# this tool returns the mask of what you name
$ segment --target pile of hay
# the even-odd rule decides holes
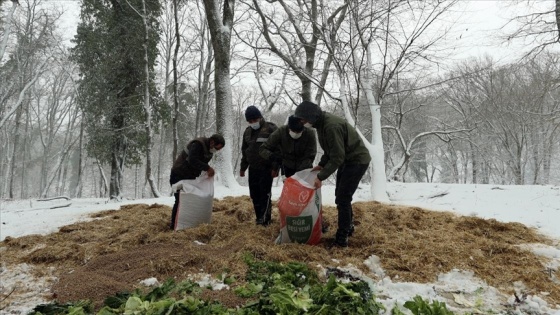
[[[324,216],[331,227],[318,246],[292,244],[274,245],[279,229],[278,211],[274,206],[272,226],[255,226],[251,200],[247,197],[228,197],[214,202],[212,222],[195,228],[174,232],[168,229],[171,208],[163,205],[127,205],[118,210],[103,211],[94,215],[95,220],[64,226],[56,233],[43,236],[34,235],[17,238],[7,238],[1,244],[3,262],[9,266],[23,262],[40,266],[39,271],[53,267],[59,280],[52,289],[53,297],[62,302],[91,299],[99,306],[105,297],[137,287],[140,280],[155,277],[161,281],[171,277],[181,281],[191,274],[203,273],[232,275],[242,282],[247,268],[242,258],[248,254],[258,259],[281,262],[298,261],[307,263],[312,267],[333,265],[335,259],[341,267],[351,263],[375,279],[363,261],[373,254],[378,256],[387,275],[400,281],[434,282],[439,274],[455,269],[470,270],[487,283],[507,293],[513,292],[513,282],[522,281],[533,293],[550,292],[546,298],[549,302],[560,301],[560,286],[552,281],[543,266],[543,259],[521,249],[519,244],[551,242],[521,224],[500,222],[472,217],[460,217],[450,213],[429,211],[414,207],[391,206],[373,202],[354,203],[355,234],[350,239],[350,248],[331,248],[329,243],[336,231],[336,207],[324,207]],[[229,306],[241,305],[244,301],[229,290],[204,293],[210,298],[216,299]]]

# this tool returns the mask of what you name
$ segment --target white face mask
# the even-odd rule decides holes
[[[248,125],[253,129],[256,130],[260,128],[260,122],[256,122]]]
[[[304,127],[308,128],[312,128],[312,124],[308,122],[304,124]]]
[[[212,149],[209,149],[209,152],[213,154],[214,154],[218,151],[214,148],[210,148]]]
[[[301,137],[302,133],[297,133],[290,130],[289,133],[290,136],[294,139],[299,139]]]

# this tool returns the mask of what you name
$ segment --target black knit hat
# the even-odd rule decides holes
[[[245,115],[246,121],[253,120],[253,119],[262,118],[262,115],[259,109],[256,107],[252,105],[246,108]]]
[[[308,101],[303,101],[303,102],[299,104],[296,108],[294,115],[295,117],[309,121],[312,125],[316,123],[319,118],[321,117],[322,112],[320,107],[316,104],[312,102]]]
[[[298,133],[303,131],[304,127],[299,118],[297,118],[293,115],[290,115],[288,119],[288,126],[290,130]]]

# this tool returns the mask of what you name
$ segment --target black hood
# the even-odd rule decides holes
[[[308,120],[313,126],[321,116],[322,112],[320,107],[316,104],[312,102],[308,101],[304,101],[298,105],[295,111],[294,116],[298,118]]]

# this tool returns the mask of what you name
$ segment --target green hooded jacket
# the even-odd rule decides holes
[[[326,179],[338,169],[343,164],[355,165],[362,164],[369,164],[371,160],[369,152],[356,130],[346,121],[342,118],[332,114],[322,111],[321,115],[313,125],[317,133],[319,142],[324,153],[319,163],[323,168],[316,177],[321,181]]]

